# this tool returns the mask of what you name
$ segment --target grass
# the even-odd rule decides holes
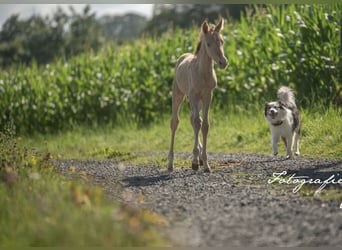
[[[146,219],[146,211],[140,211],[134,215],[128,208],[124,210],[117,204],[111,204],[104,199],[103,192],[100,188],[91,188],[85,185],[65,180],[54,173],[44,173],[40,171],[31,173],[29,178],[20,178],[14,189],[8,189],[5,183],[1,183],[0,188],[1,219],[2,225],[0,232],[0,245],[5,246],[98,246],[132,246],[161,245],[161,239],[151,226],[149,219]],[[136,220],[136,224],[129,225],[131,220]]]
[[[165,246],[165,241],[157,231],[157,225],[168,223],[165,219],[149,211],[130,206],[124,203],[110,201],[106,198],[102,189],[98,187],[94,187],[89,184],[91,179],[85,171],[78,173],[71,166],[68,174],[62,176],[56,173],[49,163],[49,154],[42,154],[25,149],[13,136],[0,132],[0,219],[1,223],[0,232],[0,247],[42,246]]]
[[[49,152],[55,157],[67,159],[95,159],[120,157],[125,159],[134,158],[133,155],[140,152],[159,152],[164,153],[166,158],[169,147],[170,134],[169,123],[169,117],[165,116],[162,122],[142,128],[130,123],[124,126],[110,126],[94,129],[82,127],[73,130],[52,135],[35,135],[31,137],[20,137],[25,146],[43,152]],[[271,154],[270,133],[268,125],[264,119],[262,109],[254,113],[243,111],[236,113],[212,112],[210,119],[211,125],[208,140],[208,152]],[[316,111],[302,110],[302,119],[301,156],[306,157],[337,158],[342,158],[342,133],[341,110],[330,108],[323,111]],[[192,152],[193,142],[193,134],[187,111],[182,111],[180,122],[176,135],[175,152]],[[285,146],[279,145],[280,154],[285,154]]]
[[[316,113],[311,113],[307,111],[302,113],[303,127],[303,134],[302,145],[304,145],[303,150],[305,156],[316,157],[342,158],[342,113],[340,108],[340,110],[329,108],[324,113],[314,112]]]

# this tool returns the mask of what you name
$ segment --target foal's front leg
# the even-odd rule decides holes
[[[198,103],[194,102],[189,103],[191,104],[191,109],[192,109],[190,118],[191,122],[194,132],[194,143],[193,154],[192,169],[194,170],[198,170],[200,163],[200,149],[199,132],[201,128],[202,121],[199,114],[199,110]]]
[[[200,108],[200,100],[198,96],[194,95],[190,95],[189,98],[190,105],[191,109],[191,113],[190,120],[192,127],[194,131],[194,148],[192,151],[193,155],[192,164],[191,166],[193,170],[198,170],[198,168],[200,164],[200,157],[201,147],[199,139],[199,132],[201,128],[202,124],[202,122],[201,118],[199,114]]]

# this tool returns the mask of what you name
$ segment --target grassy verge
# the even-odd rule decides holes
[[[54,157],[80,159],[113,158],[140,152],[164,152],[166,157],[169,146],[170,134],[168,115],[162,122],[145,127],[139,127],[133,124],[114,127],[109,126],[95,129],[81,127],[74,130],[52,135],[36,135],[32,137],[19,137],[26,146],[35,148],[41,152],[51,152]],[[208,152],[271,154],[270,133],[268,125],[264,119],[262,108],[255,113],[243,111],[236,113],[212,112],[210,119],[211,123],[208,141]],[[302,121],[301,153],[302,157],[342,158],[342,115],[341,110],[330,108],[323,111],[302,111]],[[191,152],[193,145],[193,134],[187,111],[183,111],[176,136],[175,152]],[[283,145],[279,145],[280,154],[285,154],[285,149]]]
[[[70,173],[64,176],[57,174],[49,163],[49,154],[37,153],[24,149],[12,135],[0,132],[0,219],[1,223],[0,232],[0,246],[7,246],[145,246],[161,246],[165,244],[156,230],[156,224],[164,224],[164,220],[151,212],[126,205],[108,201],[100,188],[89,186],[86,172],[77,173],[70,168]]]

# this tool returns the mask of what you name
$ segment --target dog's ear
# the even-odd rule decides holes
[[[267,102],[265,102],[264,105],[265,110],[267,110],[270,106],[271,105]]]
[[[269,105],[266,101],[265,103],[264,106],[264,112],[265,118],[267,116],[267,112]]]

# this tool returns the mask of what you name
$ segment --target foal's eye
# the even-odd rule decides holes
[[[207,43],[207,46],[210,47],[210,45],[211,44]]]

